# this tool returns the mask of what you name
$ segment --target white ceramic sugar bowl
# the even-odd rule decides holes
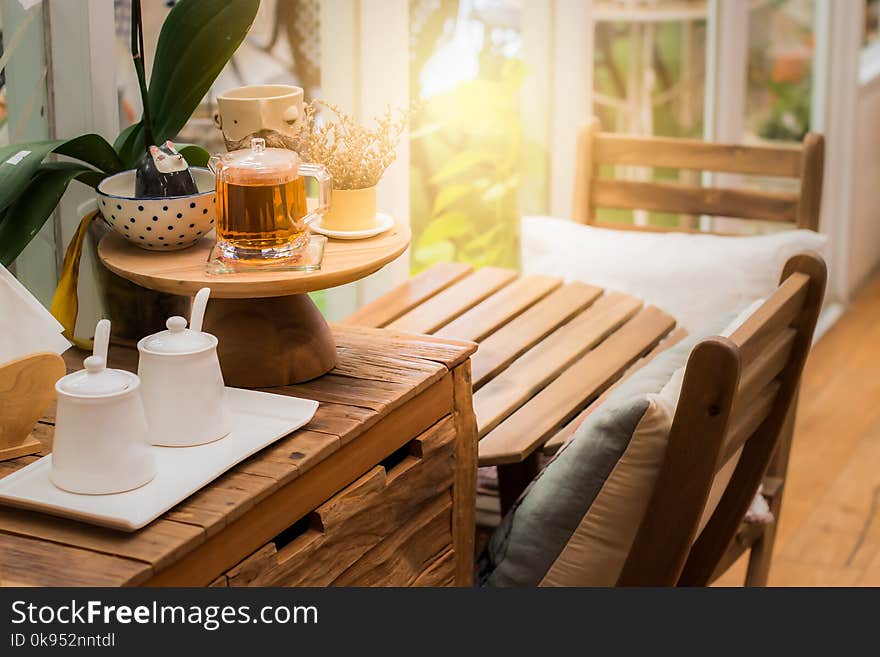
[[[218,342],[217,337],[200,331],[210,289],[202,288],[195,297],[189,329],[185,318],[177,316],[167,319],[167,330],[145,337],[138,342],[139,360],[138,373],[142,383],[142,394],[149,430],[149,440],[155,445],[178,447],[187,447],[211,442],[226,436],[231,430],[231,415],[224,402],[225,388],[216,350]]]
[[[84,369],[61,378],[56,384],[58,401],[50,478],[55,485],[69,492],[85,494],[106,494],[122,492],[144,485],[155,477],[157,470],[155,460],[147,440],[147,425],[140,394],[140,381],[135,374],[121,370],[106,368],[106,362],[111,322],[105,319],[97,324],[93,355],[84,360]]]

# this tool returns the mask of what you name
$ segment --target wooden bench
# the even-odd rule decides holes
[[[497,466],[501,512],[506,511],[539,470],[540,455],[554,453],[582,421],[625,376],[685,336],[670,315],[654,307],[644,307],[640,299],[579,282],[565,283],[551,276],[521,276],[511,270],[489,267],[475,271],[468,265],[447,262],[428,269],[345,319],[344,324],[383,328],[393,336],[399,331],[424,333],[439,338],[476,341],[480,347],[472,357],[473,399],[479,437],[479,466]]]
[[[472,358],[474,405],[479,436],[479,465],[498,467],[498,490],[502,514],[537,473],[540,454],[553,454],[616,386],[662,351],[682,339],[684,333],[668,315],[633,298],[580,283],[567,283],[545,276],[518,276],[512,271],[487,267],[476,272],[468,265],[450,263],[433,266],[349,317],[345,323],[371,326],[423,331],[431,335],[478,341],[479,348]],[[632,552],[633,556],[620,584],[651,581],[658,571],[667,584],[676,584],[687,559],[686,582],[704,585],[725,571],[746,549],[760,547],[766,527],[741,521],[760,480],[772,508],[777,508],[783,479],[764,472],[777,445],[789,440],[796,390],[824,290],[824,263],[811,257],[797,257],[787,267],[783,285],[758,314],[728,340],[712,339],[703,342],[711,357],[701,355],[690,363],[681,412],[677,414],[670,450],[700,455],[701,481],[684,470],[695,464],[686,458],[673,458],[676,470],[668,472],[652,507],[662,516],[673,505],[681,505],[672,478],[684,489],[708,490],[711,477],[742,445],[750,444],[742,459],[748,468],[736,472],[731,495],[723,499],[718,520],[713,519],[693,556],[683,544],[664,551],[670,562],[646,578],[638,565],[659,553],[656,546],[665,542],[663,524],[646,523]],[[723,423],[706,419],[698,432],[701,438],[718,434],[714,451],[701,452],[689,442],[696,417],[687,416],[707,410],[706,389],[723,396]],[[714,355],[738,367],[721,373],[714,368]],[[705,500],[698,497],[692,508],[693,533]],[[694,534],[684,531],[675,536],[692,542]]]

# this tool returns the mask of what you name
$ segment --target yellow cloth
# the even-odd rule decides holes
[[[78,310],[78,301],[77,290],[81,256],[89,224],[98,212],[94,211],[83,217],[77,230],[66,251],[58,284],[50,308],[50,312],[64,327],[63,335],[81,349],[91,350],[93,341],[89,339],[75,338],[74,333]]]

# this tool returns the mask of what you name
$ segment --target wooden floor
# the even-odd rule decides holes
[[[779,586],[880,586],[880,277],[879,273],[856,298],[846,313],[815,347],[806,367],[787,483],[769,584]],[[717,582],[721,585],[739,585],[743,581],[745,567],[741,560]]]

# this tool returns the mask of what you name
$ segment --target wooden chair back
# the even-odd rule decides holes
[[[596,225],[596,208],[611,208],[728,217],[784,223],[799,228],[818,230],[824,165],[824,136],[808,132],[800,146],[753,146],[713,143],[696,140],[660,137],[643,137],[601,132],[599,121],[594,117],[581,130],[578,138],[573,209],[575,221]],[[617,180],[598,177],[601,164],[655,167],[788,178],[799,180],[798,192],[777,192],[753,189],[711,187],[652,181]],[[635,230],[682,230],[678,228],[640,227]],[[615,228],[634,228],[626,225],[607,224]]]
[[[622,585],[708,585],[737,530],[755,494],[777,446],[795,397],[823,298],[827,274],[824,261],[814,253],[797,255],[786,263],[778,289],[730,338],[712,337],[698,343],[689,357],[668,443],[667,454],[650,501],[618,583]],[[741,458],[715,510],[699,537],[695,535],[716,473],[742,447]]]

